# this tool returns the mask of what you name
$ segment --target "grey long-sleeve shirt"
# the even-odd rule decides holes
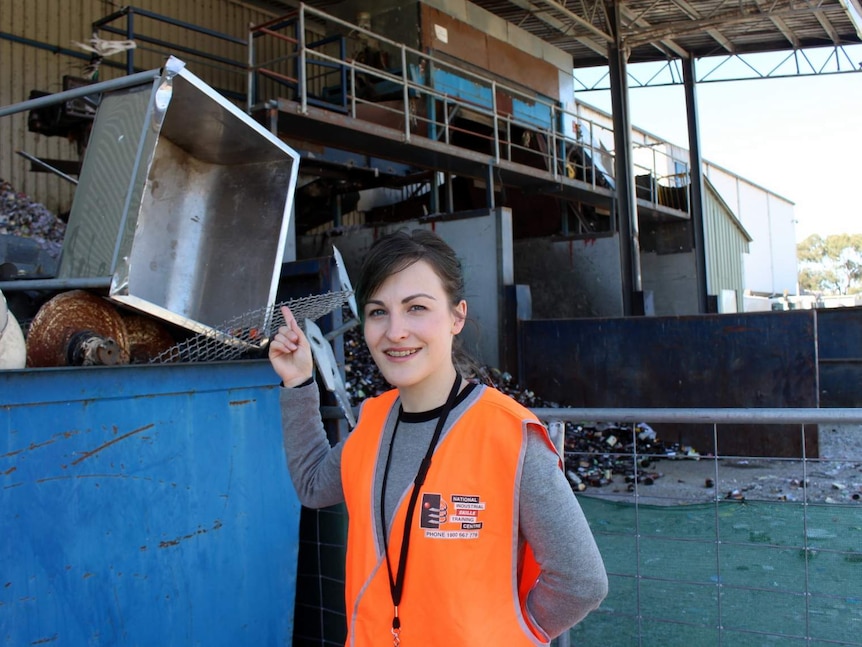
[[[578,622],[598,606],[607,594],[608,584],[604,564],[582,511],[562,471],[557,466],[559,457],[535,432],[528,436],[520,488],[519,521],[521,539],[529,543],[541,568],[540,578],[527,599],[527,609],[535,623],[553,638]],[[320,418],[318,387],[312,384],[295,388],[282,388],[280,394],[284,443],[289,471],[300,501],[307,507],[318,508],[344,502],[341,478],[342,442],[331,448]],[[391,520],[403,492],[410,486],[433,434],[437,417],[408,414],[401,421],[392,449],[393,458],[387,481],[385,519]],[[485,386],[478,386],[454,407],[447,421],[447,428],[478,398]],[[382,446],[388,448],[394,425],[391,420],[384,431]],[[386,457],[377,463],[379,484]],[[376,492],[376,506],[381,501]]]

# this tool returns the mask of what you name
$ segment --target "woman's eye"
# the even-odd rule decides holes
[[[419,304],[414,304],[410,306],[410,311],[421,311],[426,310],[426,306]]]
[[[382,315],[386,313],[385,312],[384,310],[379,308],[375,308],[375,309],[370,310],[367,315],[369,317],[377,317]]]

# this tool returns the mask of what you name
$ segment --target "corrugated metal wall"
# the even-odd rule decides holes
[[[80,76],[88,56],[71,41],[87,41],[92,34],[92,23],[117,11],[118,4],[104,0],[27,0],[1,0],[0,12],[0,105],[6,106],[28,99],[31,90],[54,92],[62,90],[63,75]],[[0,178],[7,180],[17,189],[56,212],[69,210],[74,186],[53,174],[31,172],[29,162],[14,152],[20,149],[40,158],[77,160],[75,145],[61,137],[50,137],[28,132],[26,112],[0,118]],[[249,24],[261,24],[273,16],[232,0],[139,0],[134,7],[246,41]],[[166,43],[172,43],[243,63],[247,61],[247,47],[136,14],[133,21],[135,33]],[[245,95],[247,81],[244,68],[230,68],[181,51],[173,51],[175,55],[186,62],[190,70],[217,89]],[[159,68],[170,51],[165,46],[140,41],[134,55],[134,67],[143,70]],[[100,80],[113,78],[126,72],[102,65]],[[124,16],[111,24],[119,29],[127,29],[127,20]],[[104,39],[117,40],[125,37],[104,31],[99,34]],[[109,59],[124,64],[126,55],[120,54]]]
[[[704,194],[704,222],[707,269],[707,292],[711,295],[720,295],[722,290],[735,290],[738,312],[744,311],[743,296],[745,287],[744,264],[743,255],[748,252],[748,237],[732,212],[712,185],[706,180],[706,190]]]

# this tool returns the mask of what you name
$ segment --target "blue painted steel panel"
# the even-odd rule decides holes
[[[446,70],[435,68],[432,73],[432,87],[439,92],[445,93],[457,100],[466,102],[492,110],[494,105],[492,87],[461,76]],[[512,117],[515,123],[527,126],[533,126],[546,131],[554,130],[553,114],[550,105],[536,101],[530,101],[515,96],[511,96]]]
[[[491,85],[484,85],[439,68],[435,68],[432,72],[432,87],[439,92],[446,94],[461,101],[465,101],[491,110],[493,106],[493,97]]]
[[[282,447],[275,375],[265,360],[213,364],[29,370],[0,373],[0,644],[188,646],[193,645],[288,645],[292,639],[300,506],[288,476]]]
[[[516,123],[531,125],[547,132],[555,130],[552,112],[550,105],[538,102],[529,102],[513,96],[512,101],[513,117]]]

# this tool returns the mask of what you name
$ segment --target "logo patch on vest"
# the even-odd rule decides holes
[[[485,504],[479,495],[451,495],[448,501],[442,494],[434,493],[423,493],[422,498],[420,518],[420,527],[425,529],[425,537],[435,539],[477,539],[483,526],[482,513],[485,509]]]

